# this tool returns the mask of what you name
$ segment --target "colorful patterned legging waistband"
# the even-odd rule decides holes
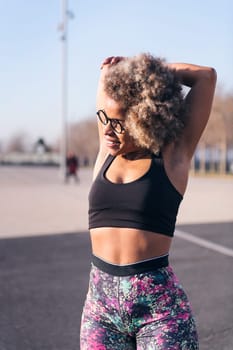
[[[146,350],[195,350],[199,349],[195,324],[185,292],[179,283],[170,266],[160,268],[154,271],[125,276],[117,276],[107,273],[92,265],[90,276],[90,280],[89,289],[83,311],[80,337],[81,345],[81,350],[90,350],[94,349],[103,350],[131,350],[135,349]]]

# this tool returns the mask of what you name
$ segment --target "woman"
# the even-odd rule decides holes
[[[115,350],[148,349],[192,350],[199,349],[195,324],[187,297],[168,262],[168,256],[174,232],[177,213],[186,188],[190,163],[197,144],[209,118],[216,81],[216,73],[212,68],[183,63],[171,64],[147,54],[142,54],[132,58],[110,57],[103,62],[97,97],[97,112],[100,141],[100,148],[94,170],[94,179],[89,198],[89,222],[93,254],[89,289],[82,316],[81,337],[81,349]],[[190,90],[184,98],[181,85],[189,86]]]

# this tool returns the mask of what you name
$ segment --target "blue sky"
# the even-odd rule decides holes
[[[206,0],[187,1],[181,0],[174,1],[154,0],[69,0],[69,8],[75,15],[74,19],[69,20],[68,51],[68,74],[69,78],[68,91],[68,121],[73,122],[92,116],[95,118],[95,94],[101,61],[107,56],[116,55],[132,55],[145,51],[165,58],[169,61],[186,61],[215,67],[218,73],[218,87],[228,92],[233,92],[233,4],[231,0],[214,1]],[[0,58],[1,62],[0,81],[0,112],[2,124],[0,130],[0,143],[18,132],[25,132],[32,141],[42,136],[50,143],[57,139],[61,131],[62,124],[61,109],[61,44],[58,25],[61,20],[61,0],[9,0],[0,2]]]

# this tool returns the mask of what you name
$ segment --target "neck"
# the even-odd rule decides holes
[[[134,151],[133,151],[126,154],[123,154],[122,157],[128,160],[134,160],[147,158],[151,158],[152,153],[151,152],[150,150],[146,149],[139,149]]]

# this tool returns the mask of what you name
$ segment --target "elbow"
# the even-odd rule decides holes
[[[209,81],[211,84],[215,85],[217,80],[217,73],[215,69],[211,67],[208,67],[207,71],[206,69],[206,77]]]
[[[205,86],[207,88],[214,90],[216,85],[217,78],[217,74],[215,69],[210,67],[204,67],[204,69],[199,72],[199,77],[196,82],[197,84],[201,84],[201,86]]]

